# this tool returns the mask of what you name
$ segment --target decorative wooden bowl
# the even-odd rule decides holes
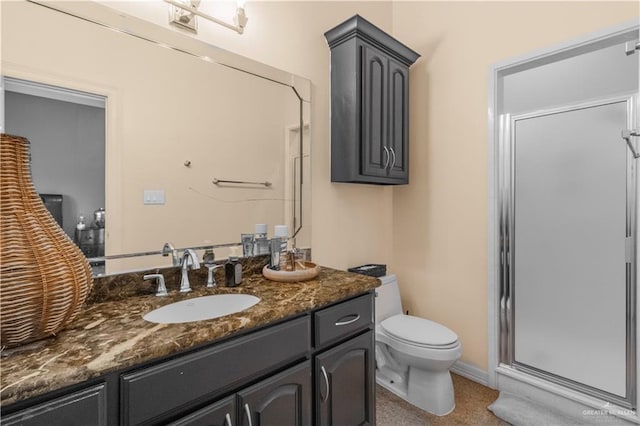
[[[263,276],[269,280],[281,282],[297,282],[309,280],[315,278],[319,273],[319,266],[312,262],[304,262],[304,269],[288,270],[273,270],[268,267],[268,265],[265,265],[262,271]]]

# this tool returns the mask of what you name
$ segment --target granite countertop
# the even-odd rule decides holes
[[[245,277],[240,287],[207,289],[201,280],[192,280],[192,292],[185,295],[173,292],[167,297],[157,297],[153,295],[133,296],[91,302],[73,323],[55,337],[4,352],[2,356],[0,402],[3,406],[35,396],[153,360],[171,355],[262,326],[369,291],[379,285],[379,279],[322,267],[319,274],[315,279],[306,282],[284,283],[269,281],[258,273]],[[156,324],[143,320],[142,315],[158,307],[181,300],[205,295],[239,293],[253,294],[261,299],[259,303],[242,312],[214,319],[182,324]]]

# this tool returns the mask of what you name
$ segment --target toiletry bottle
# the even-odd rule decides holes
[[[273,237],[270,241],[270,263],[269,268],[273,270],[279,270],[280,268],[281,241],[280,237]]]
[[[242,281],[242,266],[237,257],[230,256],[225,264],[225,278],[227,287],[235,287],[239,285]]]
[[[280,270],[288,270],[288,258],[287,254],[288,244],[288,225],[276,225],[274,229],[274,237],[280,237]]]
[[[268,251],[265,251],[265,241],[267,238],[267,231],[268,227],[267,224],[254,224],[254,254],[259,255],[268,253]]]
[[[254,227],[254,233],[256,238],[266,238],[267,236],[267,224],[255,224]]]
[[[84,233],[85,228],[86,230],[86,225],[84,221],[84,216],[80,214],[74,233],[74,241],[79,247],[84,237],[85,239],[86,237],[86,233]]]

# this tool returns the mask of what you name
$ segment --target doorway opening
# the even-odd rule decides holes
[[[6,133],[22,136],[30,140],[31,169],[34,186],[52,215],[64,231],[80,248],[88,259],[104,256],[105,244],[105,152],[106,97],[56,86],[5,76],[3,80],[4,120],[3,128]]]

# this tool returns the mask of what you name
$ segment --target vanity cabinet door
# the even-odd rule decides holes
[[[299,365],[258,383],[238,393],[238,399],[240,414],[239,426],[303,426],[312,424],[312,381],[310,360]]]
[[[107,426],[107,405],[106,384],[102,383],[98,385],[51,400],[6,416],[2,415],[2,425],[18,425],[31,426],[54,425],[77,426]]]
[[[316,406],[316,425],[375,425],[375,402],[374,337],[373,330],[361,335],[316,356],[315,360]]]
[[[404,184],[408,182],[408,68],[386,55],[382,51],[363,43],[361,47],[362,75],[362,138],[361,171],[363,175],[378,177],[377,182],[382,183]]]
[[[383,177],[387,175],[391,159],[391,154],[388,147],[388,123],[387,119],[388,113],[388,59],[384,53],[373,47],[362,43],[361,47],[362,75],[362,103],[361,122],[362,134],[360,164],[362,175]]]
[[[232,426],[236,425],[236,411],[235,396],[231,396],[208,406],[189,415],[169,424],[169,426]]]
[[[409,162],[408,149],[409,113],[408,109],[409,103],[409,75],[408,68],[392,59],[389,59],[389,103],[388,120],[389,138],[387,143],[387,147],[391,155],[391,159],[388,168],[388,177],[394,179],[398,179],[398,183],[408,183]]]

